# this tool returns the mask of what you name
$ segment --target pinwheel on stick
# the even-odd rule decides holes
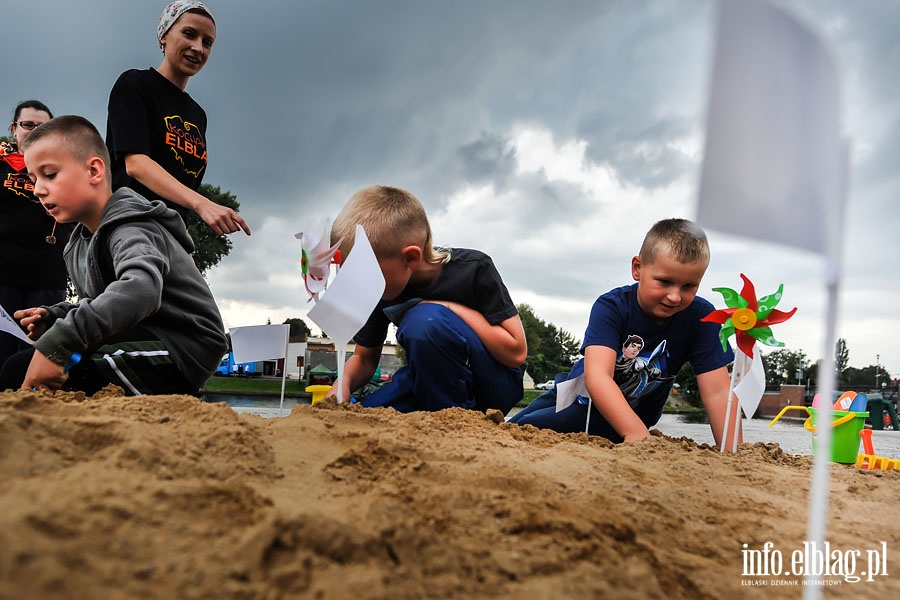
[[[323,234],[319,236],[301,232],[295,235],[301,242],[301,268],[306,289],[315,304],[306,315],[334,342],[337,358],[336,400],[340,405],[344,399],[344,373],[346,358],[346,346],[363,326],[383,295],[385,282],[377,259],[362,225],[357,224],[355,228],[353,250],[342,257],[339,249],[342,239],[329,247],[330,222],[326,221]],[[329,283],[332,264],[336,265],[335,275]]]
[[[322,236],[301,232],[294,235],[301,243],[301,269],[305,287],[310,296],[310,300],[318,301],[319,294],[327,288],[332,263],[340,267],[341,260],[339,248],[342,240],[329,247],[330,228],[327,220]]]
[[[780,285],[775,293],[757,299],[754,285],[744,274],[740,274],[744,286],[739,294],[731,288],[713,288],[722,295],[727,308],[715,310],[701,320],[722,325],[719,336],[723,349],[727,351],[729,337],[735,335],[739,352],[737,354],[731,377],[726,414],[720,449],[724,452],[728,432],[733,425],[734,429],[732,452],[737,448],[737,424],[741,412],[736,410],[734,420],[731,415],[731,401],[732,393],[738,397],[740,407],[748,419],[755,413],[765,388],[765,373],[759,353],[753,353],[756,342],[783,348],[783,344],[774,338],[771,326],[786,321],[796,313],[796,307],[786,313],[775,308],[781,299],[784,285]]]

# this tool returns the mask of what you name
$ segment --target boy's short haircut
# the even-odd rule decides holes
[[[107,179],[110,180],[109,168],[110,162],[109,152],[103,138],[93,124],[83,117],[75,115],[61,115],[50,120],[35,128],[24,141],[22,151],[26,150],[42,139],[56,136],[77,161],[85,161],[93,157],[99,157],[104,163],[107,173]]]
[[[651,264],[660,253],[666,253],[682,264],[700,261],[709,262],[710,254],[708,241],[705,233],[701,227],[689,220],[673,218],[656,222],[646,235],[639,253],[641,260],[646,264]]]
[[[353,195],[336,218],[331,230],[331,244],[341,240],[341,256],[346,258],[354,244],[356,224],[363,226],[377,258],[390,258],[398,256],[403,248],[410,245],[420,246],[423,251],[423,260],[430,264],[446,263],[450,258],[449,252],[435,251],[432,242],[432,234],[425,210],[417,198],[408,191],[388,186],[373,186],[362,189]]]

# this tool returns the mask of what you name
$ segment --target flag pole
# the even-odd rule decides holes
[[[337,398],[337,404],[343,404],[343,388],[344,368],[344,364],[346,356],[346,344],[341,344],[337,352],[337,359],[338,363],[337,367],[338,373],[337,385],[338,389]]]
[[[281,387],[281,392],[279,414],[280,416],[284,416],[283,409],[285,392],[286,376],[286,372],[287,356],[289,341],[289,335],[287,335],[285,341],[285,346],[283,354],[282,378]],[[277,366],[277,359],[276,364]]]
[[[589,433],[589,429],[590,417],[592,405],[592,399],[588,395],[587,412],[585,428],[585,433],[587,434]]]
[[[732,409],[732,398],[737,376],[738,376],[738,370],[742,368],[743,360],[739,366],[739,357],[744,354],[738,348],[737,357],[733,364],[728,393],[726,399],[727,402],[725,420],[723,426],[722,437],[720,441],[720,452],[724,453],[727,436],[729,430],[733,419],[731,415]]]
[[[736,403],[735,412],[736,412],[733,433],[732,452],[736,453],[738,444],[739,432],[742,423],[741,416],[742,411],[740,398],[736,396],[733,400],[729,395],[729,404]],[[738,383],[744,379],[749,373],[752,359],[740,351],[741,362],[742,364],[741,372],[738,378]],[[755,343],[753,348],[759,351]]]
[[[809,515],[807,527],[807,540],[816,548],[823,548],[827,525],[830,478],[832,434],[831,422],[832,418],[833,391],[836,379],[835,362],[835,338],[841,271],[841,257],[843,245],[843,237],[841,228],[849,185],[850,141],[844,143],[842,192],[836,212],[826,231],[828,238],[825,272],[827,298],[824,352],[818,379],[818,390],[820,401],[815,420],[816,449],[809,498]],[[821,585],[808,585],[804,587],[803,599],[810,600],[821,598]],[[806,576],[806,581],[822,582],[822,574]]]

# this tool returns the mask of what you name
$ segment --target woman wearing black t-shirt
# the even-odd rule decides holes
[[[0,303],[11,317],[15,311],[30,307],[57,303],[64,300],[67,275],[62,252],[71,230],[71,225],[60,225],[48,214],[33,193],[34,186],[28,176],[24,158],[17,148],[35,127],[51,119],[52,115],[46,105],[35,100],[28,100],[17,104],[10,129],[14,141],[0,143],[0,174],[2,181],[0,192]],[[14,336],[0,333],[0,365],[23,345]]]
[[[202,69],[209,57],[216,35],[215,21],[206,6],[195,0],[178,0],[169,4],[163,12],[157,28],[158,40],[164,56],[158,69],[129,70],[121,74],[110,92],[107,125],[107,144],[111,153],[113,189],[127,186],[150,199],[160,199],[180,213],[185,222],[190,211],[194,211],[218,234],[230,234],[242,229],[249,235],[250,229],[242,217],[232,209],[215,203],[198,193],[207,163],[206,130],[207,125],[206,112],[185,91],[189,79]]]

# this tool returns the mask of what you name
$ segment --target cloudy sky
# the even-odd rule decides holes
[[[235,193],[254,235],[233,235],[234,250],[207,277],[229,328],[305,315],[309,307],[300,277],[298,231],[319,229],[357,189],[374,184],[396,185],[414,192],[427,208],[438,244],[479,248],[492,255],[516,303],[529,303],[540,317],[582,337],[593,299],[612,287],[631,282],[629,265],[647,229],[660,218],[695,217],[714,39],[715,5],[709,0],[585,1],[479,0],[297,0],[209,0],[219,31],[209,63],[186,89],[208,111],[210,161],[205,181]],[[900,194],[900,4],[889,0],[795,0],[781,4],[813,26],[832,51],[842,80],[844,129],[854,143],[837,334],[847,339],[852,367],[880,364],[900,376],[900,218],[896,207]],[[1,0],[6,46],[0,108],[10,113],[19,99],[40,98],[57,114],[80,113],[105,131],[108,91],[122,70],[160,65],[154,28],[165,1],[90,0],[83,2]],[[776,337],[815,361],[823,355],[825,304],[823,258],[787,247],[709,230],[713,258],[700,293],[720,307],[724,305],[713,287],[740,288],[739,272],[749,275],[761,296],[785,284],[781,308],[799,307],[796,317],[775,329]]]

